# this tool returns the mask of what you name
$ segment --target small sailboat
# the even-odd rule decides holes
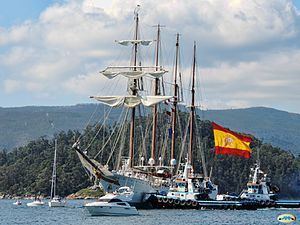
[[[27,203],[27,206],[32,207],[43,206],[44,204],[44,203],[41,199],[37,198],[35,198],[35,200],[33,202]]]
[[[12,204],[14,205],[22,205],[22,202],[19,200],[17,200],[17,201]]]
[[[49,207],[64,207],[66,203],[66,202],[62,200],[59,196],[56,196],[56,177],[57,179],[56,172],[56,167],[57,149],[57,140],[55,140],[55,150],[54,155],[53,170],[52,177],[51,188],[51,192],[50,201],[48,203]]]
[[[100,198],[96,201],[85,204],[84,206],[87,210],[91,216],[129,216],[138,215],[138,210],[134,207],[129,205],[128,201],[131,201],[134,194],[134,192],[128,187],[122,187],[113,193],[109,193],[104,196]]]

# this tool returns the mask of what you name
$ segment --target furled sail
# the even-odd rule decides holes
[[[104,70],[104,71],[101,72],[103,75],[110,79],[111,79],[119,75],[122,75],[128,78],[133,79],[138,79],[144,76],[144,73],[141,71],[129,71],[119,72],[119,71],[117,72]]]
[[[144,46],[148,46],[154,41],[150,40],[121,40],[119,41],[115,41],[118,43],[122,45],[127,46],[130,44],[140,44]]]
[[[119,185],[119,183],[118,181],[111,172],[110,172],[104,167],[99,163],[96,161],[91,159],[81,151],[80,151],[75,143],[73,147],[75,148],[77,155],[78,155],[81,162],[84,167],[85,168],[94,176],[99,179],[102,179],[110,183],[112,183],[118,185]]]
[[[130,79],[138,79],[145,76],[151,76],[155,78],[159,78],[164,74],[168,72],[169,71],[164,70],[152,71],[153,72],[136,71],[130,70],[132,71],[110,71],[106,69],[106,70],[100,72],[109,79],[111,79],[119,75],[121,75]]]
[[[140,104],[142,104],[149,107],[150,106],[152,106],[161,102],[169,99],[173,97],[171,96],[91,96],[91,98],[93,98],[103,103],[112,107],[118,107],[125,106],[131,108],[136,106]]]

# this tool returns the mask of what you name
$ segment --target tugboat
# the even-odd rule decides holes
[[[261,206],[274,206],[275,202],[278,198],[277,193],[279,192],[279,188],[276,186],[271,186],[270,182],[270,178],[268,178],[266,173],[263,172],[260,168],[260,164],[258,161],[253,169],[251,167],[250,180],[247,184],[247,189],[244,190],[240,193],[239,198],[243,200],[248,200],[255,201],[259,202]]]
[[[194,174],[192,166],[186,161],[183,172],[180,172],[174,180],[167,194],[167,198],[168,197],[182,201],[191,200],[189,201],[206,200],[212,200],[216,198],[218,191],[218,186],[212,183],[209,177],[202,177],[204,176]]]
[[[213,184],[209,178],[210,177],[205,177],[194,173],[192,165],[189,164],[188,159],[185,164],[183,172],[179,170],[179,173],[173,181],[167,195],[156,195],[157,200],[157,204],[154,204],[159,208],[198,208],[199,204],[199,201],[215,200],[218,192],[218,186]]]
[[[217,198],[218,186],[213,184],[208,177],[199,176],[194,174],[192,166],[187,162],[185,165],[184,170],[173,182],[167,195],[156,195],[156,201],[152,201],[155,208],[164,209],[164,208],[187,209],[225,209],[248,210],[255,210],[260,207],[259,202],[251,200],[245,200],[238,198],[227,200]]]

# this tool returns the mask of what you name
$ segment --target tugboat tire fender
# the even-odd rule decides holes
[[[193,203],[192,202],[191,200],[187,200],[186,203],[187,206],[189,206]]]
[[[171,198],[169,200],[168,198],[168,203],[172,204],[174,200]]]
[[[194,201],[192,201],[192,206],[195,207],[198,205],[198,202]]]
[[[179,205],[180,204],[180,200],[176,199],[175,201],[174,199],[174,203],[177,205]]]

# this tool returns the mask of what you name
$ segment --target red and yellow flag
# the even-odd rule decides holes
[[[215,145],[215,154],[222,154],[235,155],[240,156],[246,158],[250,158],[250,155],[252,151],[250,148],[250,144],[253,140],[251,138],[247,136],[241,135],[223,127],[213,122],[212,125],[213,125],[213,129]]]

